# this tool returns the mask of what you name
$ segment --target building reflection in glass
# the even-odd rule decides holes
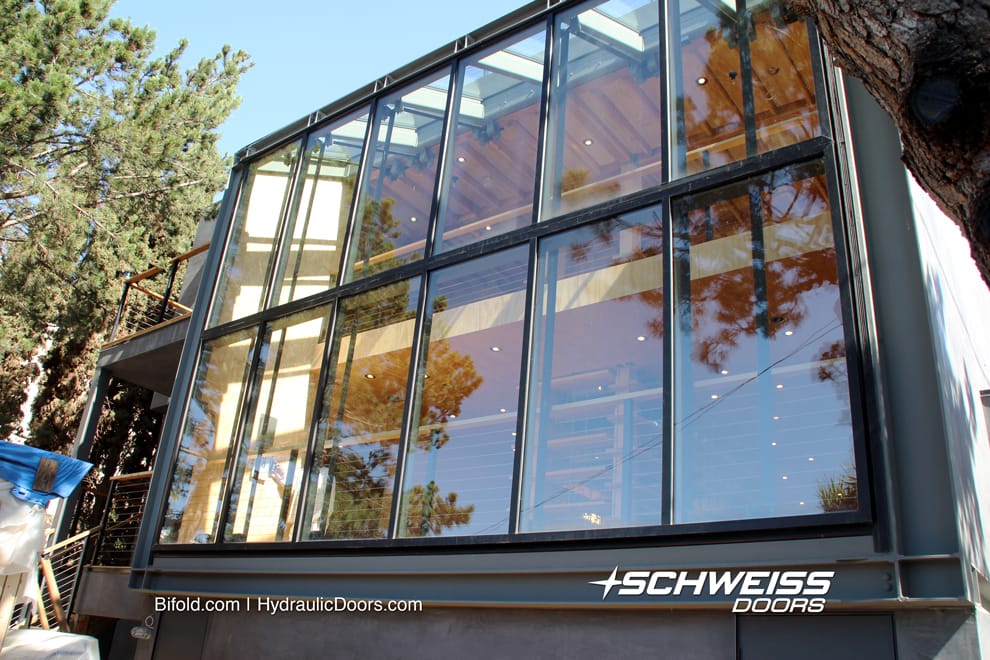
[[[659,206],[618,216],[545,239],[540,246],[535,325],[519,531],[571,530],[661,524],[663,337],[663,221]]]

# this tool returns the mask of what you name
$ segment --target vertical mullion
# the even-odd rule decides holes
[[[745,139],[747,157],[754,157],[758,152],[756,114],[755,109],[754,74],[749,32],[751,25],[751,16],[746,6],[747,0],[736,0],[736,11],[735,26],[740,62],[742,91],[744,111]]]
[[[368,109],[366,132],[362,146],[361,159],[354,185],[352,198],[345,221],[345,229],[342,239],[342,252],[340,256],[340,264],[337,279],[337,284],[348,281],[353,273],[349,265],[353,249],[351,244],[355,235],[360,233],[359,223],[357,215],[370,163],[374,160],[374,154],[372,149],[375,133],[378,99],[374,98]]]
[[[231,437],[231,447],[225,463],[223,475],[223,490],[214,542],[216,544],[222,543],[228,517],[228,510],[232,493],[232,472],[236,471],[236,465],[240,461],[241,447],[241,440],[246,422],[253,414],[256,402],[255,382],[263,350],[262,345],[267,328],[265,323],[259,325],[252,349],[252,356],[243,379],[244,389],[241,394],[238,407],[237,418]]]
[[[321,144],[313,180],[313,185],[310,197],[307,203],[300,241],[299,253],[293,267],[293,274],[287,302],[293,301],[298,277],[302,264],[306,241],[315,204],[320,175],[322,170],[327,140]],[[298,194],[294,195],[286,221],[285,235],[288,241],[288,253],[277,263],[272,283],[273,287],[283,276],[291,256],[292,242],[297,220],[296,216],[306,184],[306,175],[301,175],[297,178]],[[307,145],[310,134],[302,146],[300,171],[305,167],[308,174],[308,162],[303,162],[307,157]],[[281,284],[278,291],[281,293]]]
[[[430,280],[429,273],[425,273],[420,279],[419,299],[417,305],[417,319],[410,354],[410,362],[407,374],[407,388],[406,407],[403,414],[396,459],[396,472],[394,480],[388,535],[391,538],[397,538],[399,534],[401,507],[404,496],[405,465],[409,444],[413,441],[410,437],[414,424],[418,433],[418,421],[422,395],[422,381],[420,377],[425,368],[430,324],[432,320],[432,311],[427,309]]]
[[[555,24],[554,15],[550,14],[545,20],[545,38],[544,67],[539,115],[540,119],[538,129],[537,143],[536,182],[533,195],[533,211],[531,215],[531,221],[538,222],[542,220],[542,204],[547,179],[545,170],[547,155],[547,141],[549,133],[550,111],[550,92],[554,75],[557,67],[554,63],[556,49],[554,44],[555,34]]]
[[[675,394],[675,370],[678,366],[675,344],[678,334],[673,310],[676,303],[675,296],[680,295],[682,287],[674,287],[674,227],[673,206],[668,199],[664,204],[663,215],[665,222],[665,229],[663,233],[663,321],[664,333],[663,350],[664,354],[663,393],[662,397],[663,413],[661,467],[661,525],[669,525],[673,523],[674,482],[673,471],[674,448],[674,406],[676,401]]]
[[[535,334],[538,293],[539,281],[537,274],[539,266],[538,241],[534,238],[530,243],[529,263],[523,332],[522,361],[520,372],[520,391],[517,407],[516,433],[513,466],[508,531],[511,535],[519,532],[523,479],[523,453],[526,449],[526,434],[528,415],[530,374],[532,374],[531,361],[536,353],[536,338]]]
[[[669,3],[664,0],[658,0],[658,39],[659,63],[660,107],[661,142],[660,146],[661,160],[661,183],[665,183],[671,180],[671,133],[669,129],[671,124],[670,107],[670,85],[663,82],[668,80],[669,36],[666,31],[667,21],[666,16]]]
[[[299,139],[296,162],[290,175],[282,201],[274,243],[269,261],[266,267],[264,286],[261,303],[261,310],[266,310],[272,306],[272,297],[276,273],[279,269],[282,261],[281,252],[284,246],[287,227],[290,223],[288,219],[298,183],[304,157],[305,137]]]
[[[687,143],[685,119],[685,95],[679,92],[684,88],[680,31],[681,29],[679,0],[666,0],[666,36],[668,40],[666,52],[672,63],[673,74],[666,86],[666,98],[669,112],[669,99],[673,95],[676,115],[673,123],[676,133],[676,140],[671,140],[668,131],[664,131],[664,137],[669,143],[667,159],[671,166],[675,161],[678,169],[674,171],[668,164],[668,174],[672,177],[686,175],[687,165]],[[670,117],[668,113],[666,121],[670,122]],[[671,7],[676,7],[676,11],[671,11]]]
[[[310,417],[309,436],[307,443],[305,459],[301,467],[303,471],[296,510],[296,524],[291,541],[303,541],[303,531],[309,523],[306,516],[308,507],[307,502],[309,495],[309,486],[314,464],[316,460],[316,447],[319,437],[319,419],[323,411],[323,406],[331,365],[332,342],[336,326],[339,301],[335,301],[329,308],[326,326],[327,335],[324,341],[323,356],[316,394],[314,398],[314,407]]]
[[[549,186],[553,189],[545,191],[542,207],[546,206],[548,200],[553,200],[549,215],[554,216],[562,204],[562,169],[565,152],[566,138],[566,109],[569,90],[567,86],[570,28],[559,27],[553,31],[556,50],[555,60],[556,68],[550,81],[556,80],[556,85],[551,84],[547,115],[548,133],[553,135],[553,153],[550,157],[550,164],[554,171],[551,175],[549,183],[544,179],[544,187]],[[541,220],[544,216],[541,210]]]
[[[773,194],[770,182],[751,181],[748,187],[748,197],[751,220],[751,245],[755,308],[754,312],[758,398],[757,412],[759,433],[758,438],[761,469],[761,491],[764,505],[770,510],[773,506],[773,492],[776,484],[773,457],[768,440],[771,433],[770,419],[773,396],[771,347],[767,271],[764,225],[769,218],[764,217],[762,199],[762,194]]]
[[[465,68],[465,60],[461,59],[454,62],[450,70],[450,81],[448,85],[448,95],[441,133],[440,147],[438,151],[439,162],[435,178],[431,210],[428,219],[429,224],[424,249],[424,258],[431,256],[439,245],[442,249],[443,232],[446,213],[447,191],[449,164],[456,139],[454,134],[455,122],[459,115],[459,100]]]

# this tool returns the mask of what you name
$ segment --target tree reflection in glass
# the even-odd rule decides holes
[[[317,423],[317,444],[311,469],[307,508],[308,527],[303,538],[378,538],[387,536],[396,464],[396,457],[408,384],[410,358],[419,290],[419,279],[395,283],[341,301],[331,347],[327,388]]]
[[[424,324],[426,350],[420,362],[417,376],[416,427],[410,430],[406,454],[402,507],[398,532],[399,536],[475,535],[507,532],[514,455],[529,251],[523,246],[438,271],[432,275]]]
[[[702,2],[698,0],[675,0],[671,7],[671,54],[677,157],[673,162],[676,177],[705,170],[811,138],[820,133],[814,76],[806,22],[785,12],[779,0],[752,2]]]
[[[674,205],[674,252],[676,392],[674,422],[674,522],[692,522],[796,515],[828,511],[819,498],[820,482],[854,464],[845,335],[832,222],[822,164],[812,163],[681,200]]]

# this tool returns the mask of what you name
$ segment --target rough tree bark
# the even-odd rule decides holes
[[[960,225],[971,246],[973,256],[986,282],[990,285],[990,0],[786,0],[789,10],[813,16],[836,64],[847,73],[858,78],[892,118],[901,136],[904,163],[942,209]]]

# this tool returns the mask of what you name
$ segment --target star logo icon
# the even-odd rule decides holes
[[[618,585],[622,585],[622,580],[616,578],[617,574],[618,568],[616,565],[611,574],[607,579],[598,581],[591,581],[589,584],[599,585],[604,587],[604,592],[602,598],[603,601],[608,595],[612,587]]]

